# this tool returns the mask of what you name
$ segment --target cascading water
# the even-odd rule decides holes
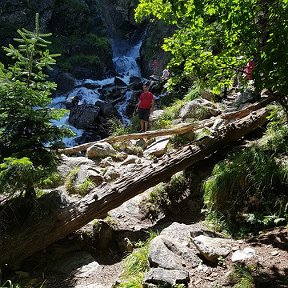
[[[129,45],[128,41],[117,41],[112,38],[113,60],[115,70],[119,75],[116,77],[121,79],[127,85],[127,89],[122,96],[122,100],[114,106],[118,112],[121,121],[124,126],[131,124],[129,118],[126,114],[126,110],[133,93],[128,87],[131,77],[136,77],[141,78],[141,72],[137,60],[140,56],[140,48],[142,44],[142,39],[134,45]],[[65,108],[66,104],[72,101],[76,96],[79,100],[78,105],[85,104],[90,104],[94,105],[97,100],[101,100],[101,91],[104,87],[115,84],[115,77],[111,77],[103,80],[90,80],[92,79],[77,80],[74,89],[66,95],[60,95],[53,99],[52,106],[56,108]],[[68,114],[58,121],[52,121],[56,126],[68,125],[72,131],[76,134],[74,137],[62,139],[67,147],[78,144],[77,141],[83,134],[84,130],[75,128],[74,126],[70,125],[68,121],[70,115]],[[86,88],[88,84],[90,88]]]

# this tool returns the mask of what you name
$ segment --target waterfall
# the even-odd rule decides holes
[[[111,43],[113,52],[113,60],[115,71],[120,75],[116,76],[121,79],[128,86],[123,96],[123,100],[115,105],[115,109],[119,112],[121,122],[125,126],[129,125],[130,121],[128,117],[125,113],[130,100],[133,94],[128,85],[131,77],[136,77],[141,78],[141,72],[137,60],[140,56],[140,50],[142,43],[142,38],[136,44],[132,45],[127,41],[111,39]],[[102,88],[108,85],[114,85],[115,81],[115,77],[111,77],[103,80],[98,80],[84,79],[75,81],[75,88],[65,95],[58,95],[54,98],[51,106],[57,108],[65,108],[65,103],[72,102],[76,96],[79,100],[78,105],[85,104],[90,104],[94,105],[97,100],[101,99],[101,92]],[[70,138],[64,138],[63,141],[67,147],[77,145],[77,138],[79,139],[83,135],[84,130],[76,128],[69,124],[68,120],[69,118],[69,112],[61,119],[57,121],[56,120],[52,121],[53,125],[61,126],[66,125],[75,133],[75,136]],[[90,88],[86,88],[88,84]]]

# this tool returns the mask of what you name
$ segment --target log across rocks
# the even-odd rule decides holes
[[[93,219],[105,216],[107,212],[119,206],[128,200],[163,181],[175,174],[176,172],[181,171],[222,149],[228,144],[241,138],[266,123],[268,111],[264,108],[250,114],[244,118],[230,124],[219,130],[215,136],[206,137],[192,145],[186,146],[165,156],[163,160],[159,159],[157,163],[150,164],[145,166],[140,170],[127,174],[112,184],[103,184],[94,189],[87,195],[80,200],[65,207],[52,212],[41,219],[31,219],[13,231],[6,231],[0,235],[0,267],[7,265],[13,268],[17,267],[24,259],[38,251],[42,250],[54,242],[66,236],[85,225]]]

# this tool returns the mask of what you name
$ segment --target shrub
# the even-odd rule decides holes
[[[285,216],[288,220],[288,215],[284,204],[287,203],[287,168],[278,163],[265,152],[259,148],[253,147],[234,154],[214,167],[211,177],[204,182],[204,202],[207,209],[208,216],[213,215],[217,218],[221,215],[232,232],[239,223],[247,224],[248,228],[259,228],[265,224],[265,217],[276,214],[277,218]],[[247,215],[254,215],[254,222],[252,218],[248,219]]]
[[[176,204],[185,197],[185,193],[187,189],[187,180],[182,171],[172,176],[170,182],[167,184],[161,183],[156,186],[151,192],[148,197],[145,201],[146,206],[148,210],[147,216],[152,219],[156,219],[159,213],[166,213],[172,206]]]
[[[149,250],[149,245],[152,239],[157,236],[155,232],[151,232],[148,240],[144,243],[140,241],[134,245],[139,248],[134,250],[131,254],[126,257],[124,261],[124,268],[121,274],[120,279],[121,283],[115,286],[118,288],[142,288],[142,282],[144,278],[144,274],[149,268],[148,254]]]

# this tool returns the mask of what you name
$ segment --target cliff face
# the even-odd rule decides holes
[[[121,0],[117,1],[113,0],[99,0],[98,3],[101,12],[101,16],[107,28],[108,34],[109,32],[110,37],[118,39],[127,40],[132,42],[137,41],[145,28],[143,25],[136,24],[134,17],[134,11],[139,1],[137,0]]]
[[[41,0],[36,1],[26,0],[28,1],[20,0],[0,0],[0,44],[5,44],[11,41],[14,36],[17,29],[23,27],[30,29],[34,28],[34,21],[36,12],[40,13],[40,26],[42,29],[46,29],[51,19],[52,14],[54,9],[56,0]]]
[[[37,12],[40,14],[40,29],[44,32],[52,32],[52,45],[49,49],[54,53],[60,53],[62,56],[57,59],[57,63],[61,70],[67,71],[71,73],[77,78],[85,78],[100,79],[106,77],[108,73],[113,73],[112,52],[110,39],[114,39],[118,44],[123,42],[123,46],[132,46],[139,41],[142,36],[143,43],[140,60],[141,66],[144,76],[149,76],[151,73],[149,66],[152,57],[155,55],[159,63],[159,73],[166,65],[169,59],[163,52],[161,48],[163,37],[168,31],[166,27],[161,24],[149,23],[147,21],[137,24],[134,19],[134,11],[139,1],[137,0],[83,0],[0,0],[0,46],[7,46],[17,34],[17,29],[21,28],[34,29],[34,19]],[[1,59],[3,59],[3,51],[0,51]],[[145,39],[143,36],[146,30]]]

